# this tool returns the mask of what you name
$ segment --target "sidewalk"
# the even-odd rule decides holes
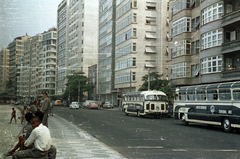
[[[123,156],[109,147],[102,143],[98,140],[83,130],[65,120],[65,119],[61,118],[56,115],[52,116],[51,115],[48,119],[50,132],[51,132],[52,141],[52,145],[54,145],[57,149],[57,159],[67,159],[96,158],[100,158],[119,159],[124,158]],[[12,157],[7,157],[4,159],[9,159]],[[17,139],[17,136],[14,138]]]

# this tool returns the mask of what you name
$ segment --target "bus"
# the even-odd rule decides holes
[[[125,110],[125,115],[131,114],[135,114],[139,117],[143,117],[147,115],[150,115],[155,117],[156,118],[160,118],[160,115],[167,115],[168,113],[168,102],[167,97],[165,93],[161,91],[143,91],[141,92],[127,93],[123,95],[123,100],[122,107],[124,112]]]
[[[199,85],[184,87],[177,88],[175,95],[173,112],[174,114],[174,119],[181,120],[183,125],[187,125],[192,122],[199,123],[203,123],[209,125],[217,125],[223,127],[225,132],[231,132],[235,128],[240,128],[240,81],[235,82],[219,83],[212,84]]]

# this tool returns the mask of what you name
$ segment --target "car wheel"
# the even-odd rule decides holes
[[[229,119],[228,118],[224,118],[223,122],[222,125],[223,123],[223,128],[225,132],[231,132],[232,130],[231,123]]]
[[[184,113],[181,118],[182,124],[182,125],[187,126],[188,124],[187,120],[186,122],[186,117]]]

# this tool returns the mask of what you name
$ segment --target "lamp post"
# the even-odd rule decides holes
[[[150,68],[148,68],[148,92],[150,89]]]
[[[79,82],[78,95],[78,102],[79,104],[80,96],[80,80],[79,78]]]

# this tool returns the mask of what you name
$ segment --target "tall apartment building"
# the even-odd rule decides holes
[[[38,98],[41,98],[43,93],[47,93],[49,98],[51,98],[55,95],[55,91],[56,87],[55,88],[56,82],[56,68],[57,53],[56,49],[57,37],[57,30],[56,28],[52,28],[42,33],[42,40],[40,48],[39,56],[38,75],[38,81],[37,92]],[[34,76],[32,79],[35,78]]]
[[[67,43],[68,25],[67,27],[68,19],[68,10],[69,0],[64,0],[58,5],[57,18],[57,37],[58,35],[57,42],[57,68],[56,87],[56,92],[54,92],[58,95],[62,95],[63,94],[66,87],[65,85],[67,81],[67,79],[65,78],[68,73],[67,71],[68,65],[67,47]]]
[[[99,48],[98,61],[98,92],[101,96],[101,100],[104,101],[112,101],[112,103],[116,103],[117,95],[116,91],[114,91],[115,69],[115,43],[116,13],[116,0],[100,0],[99,3],[99,43],[98,50]]]
[[[84,71],[86,77],[88,74],[88,67],[97,63],[98,41],[98,0],[65,0],[60,3],[58,11],[58,59],[57,63],[58,67],[57,80],[57,94],[63,94],[65,89],[65,85],[67,81],[65,79],[66,75],[70,75],[76,72]],[[66,31],[64,30],[66,26]]]
[[[163,0],[117,0],[116,7],[116,33],[115,56],[115,88],[119,90],[122,94],[128,92],[133,92],[137,91],[143,82],[141,80],[143,76],[148,74],[148,69],[150,69],[150,72],[156,71],[164,75],[163,79],[167,77],[167,37],[167,29],[168,25],[167,20],[167,1]]]
[[[8,88],[7,90],[7,86],[9,75],[9,50],[4,48],[4,50],[3,48],[0,52],[0,76],[1,74],[0,79],[0,94],[3,93],[7,92]]]
[[[18,79],[17,77],[21,74],[17,71],[19,71],[17,67],[18,65],[18,58],[22,57],[23,56],[24,48],[24,41],[28,39],[30,37],[26,35],[27,36],[18,37],[13,40],[8,46],[9,52],[9,85],[8,92],[11,97],[15,100],[19,100],[17,96],[17,83],[18,85],[17,79]]]
[[[240,1],[214,0],[210,1],[204,0],[195,0],[191,1],[187,0],[176,0],[174,1],[169,1],[169,15],[170,23],[169,31],[171,35],[169,39],[169,48],[170,52],[169,57],[169,74],[172,86],[190,85],[195,84],[212,83],[230,81],[239,80],[238,68],[240,67],[239,60],[240,59],[238,43],[239,37],[238,31],[239,29],[238,25],[240,22],[239,16],[240,16],[239,8]]]

